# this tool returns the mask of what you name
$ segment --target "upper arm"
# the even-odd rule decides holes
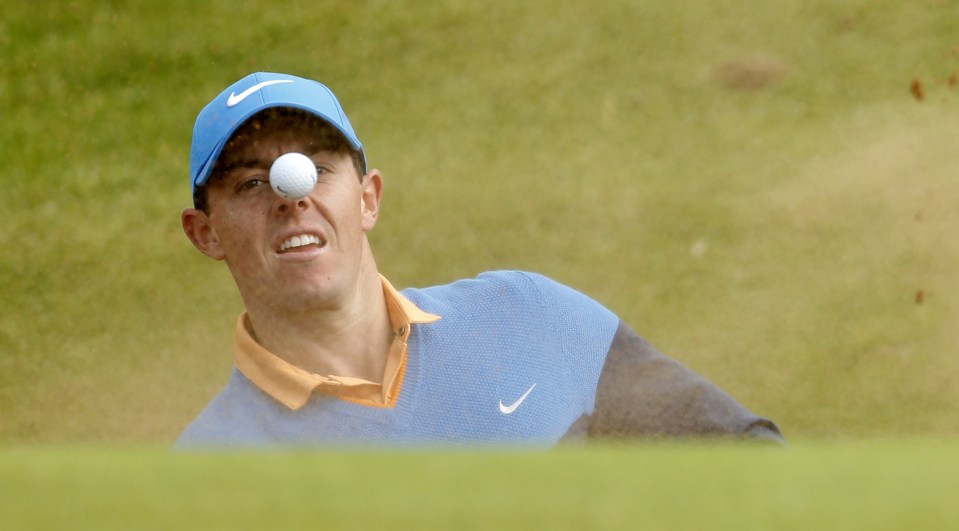
[[[587,421],[586,432],[590,438],[618,438],[644,436],[741,436],[784,441],[779,428],[771,420],[757,416],[709,381],[659,352],[649,343],[638,335],[627,325],[620,323],[611,345],[598,382],[594,411]]]

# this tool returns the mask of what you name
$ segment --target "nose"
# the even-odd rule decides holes
[[[308,206],[307,198],[295,199],[286,199],[278,196],[274,210],[277,214],[286,215],[298,210],[305,210]]]

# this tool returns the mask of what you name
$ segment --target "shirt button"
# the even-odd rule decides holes
[[[405,325],[404,327],[400,327],[397,331],[397,335],[402,335],[405,333],[406,329]]]

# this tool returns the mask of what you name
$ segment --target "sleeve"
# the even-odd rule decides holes
[[[595,407],[592,415],[577,422],[573,429],[583,431],[590,439],[610,439],[640,437],[688,437],[711,436],[743,437],[785,443],[779,427],[771,420],[757,416],[709,381],[657,351],[654,347],[625,324],[620,323],[606,358],[597,386]]]

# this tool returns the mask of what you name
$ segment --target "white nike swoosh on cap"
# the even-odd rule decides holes
[[[536,386],[535,382],[517,401],[512,404],[508,406],[503,404],[502,400],[500,400],[499,405],[500,410],[504,415],[508,415],[514,412],[523,402]]]
[[[283,83],[292,83],[294,80],[271,80],[262,82],[261,82],[245,90],[238,95],[232,92],[231,93],[226,103],[227,107],[232,107],[238,104],[257,91],[267,86]]]

